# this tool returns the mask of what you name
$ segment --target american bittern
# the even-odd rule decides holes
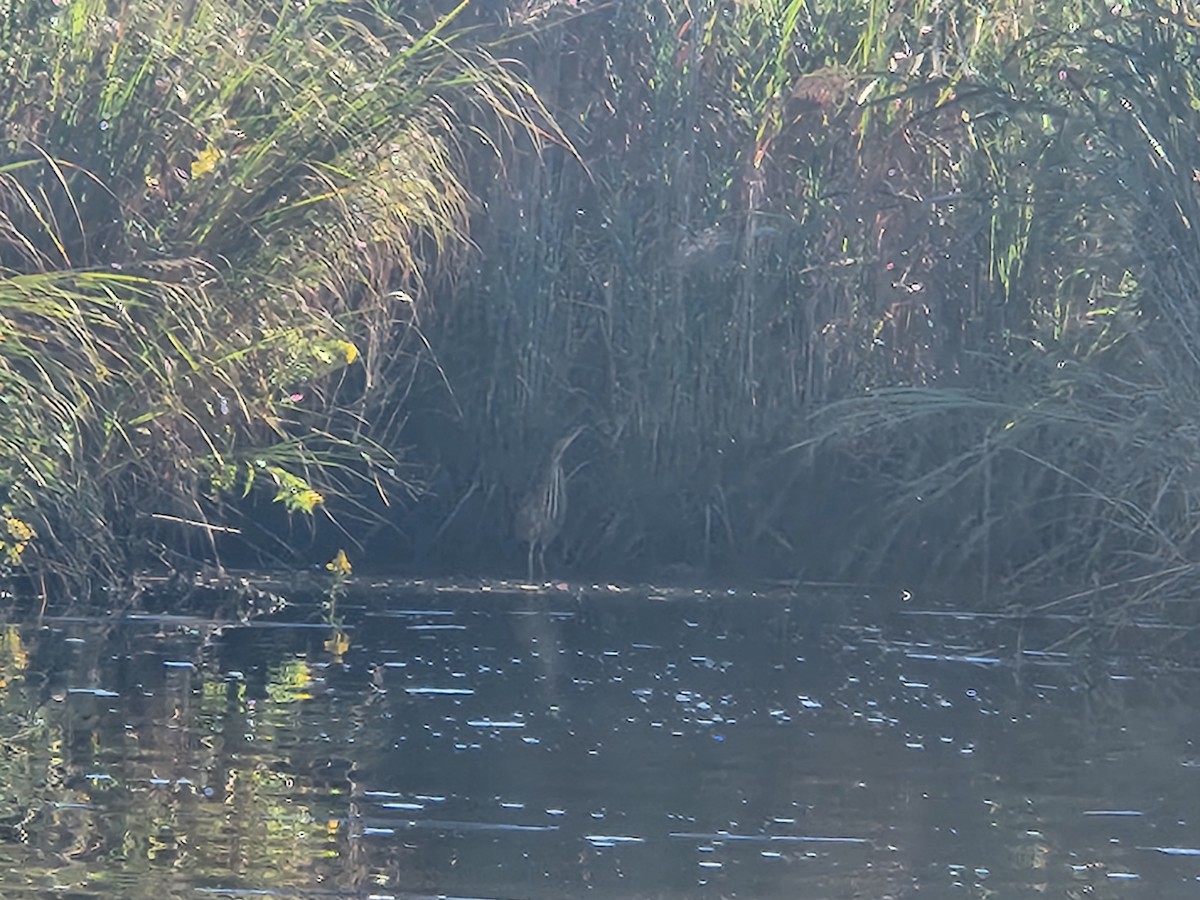
[[[555,540],[561,530],[565,518],[566,508],[565,476],[562,464],[563,455],[571,444],[586,427],[581,425],[574,428],[554,444],[544,469],[518,507],[514,527],[517,539],[528,544],[528,580],[533,581],[535,559],[540,573],[545,578],[544,550]]]

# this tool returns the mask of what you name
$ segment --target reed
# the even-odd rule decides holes
[[[674,561],[782,574],[971,579],[980,588],[1136,578],[1158,566],[1177,574],[1191,552],[1191,494],[1183,440],[1163,441],[1159,416],[1186,430],[1194,391],[1194,190],[1195,24],[1180,4],[1061,5],[1049,11],[1011,2],[980,8],[916,2],[897,9],[867,0],[816,3],[641,0],[568,16],[516,49],[581,157],[512,153],[502,178],[476,187],[490,214],[473,222],[477,273],[461,287],[473,299],[443,310],[434,335],[465,431],[489,454],[465,458],[460,476],[478,515],[462,519],[459,546],[478,551],[478,529],[509,521],[531,457],[579,420],[593,423],[587,465],[570,484],[573,511],[562,542],[576,562],[600,567]]]
[[[571,512],[558,545],[575,564],[613,570],[671,562],[784,575],[968,580],[979,595],[1075,580],[1135,601],[1184,591],[1196,572],[1194,427],[1199,412],[1195,253],[1198,24],[1182,3],[969,6],[868,0],[635,0],[606,3],[435,4],[427,13],[390,14],[385,4],[201,2],[172,8],[152,0],[69,0],[52,20],[13,0],[0,0],[0,42],[13,48],[0,93],[5,130],[0,169],[0,425],[0,549],[12,562],[60,545],[81,572],[121,556],[128,535],[176,546],[182,531],[215,545],[248,491],[295,512],[324,512],[335,494],[364,516],[414,492],[435,464],[449,486],[440,523],[446,565],[495,566],[521,557],[508,528],[535,461],[578,424],[591,424],[563,464]],[[424,471],[397,457],[402,442],[418,444]]]
[[[0,536],[9,562],[78,582],[116,577],[135,562],[188,548],[213,558],[223,535],[239,531],[248,496],[260,493],[292,512],[332,514],[340,495],[344,514],[377,511],[418,488],[418,473],[400,458],[396,412],[424,346],[418,330],[425,278],[463,246],[467,199],[455,166],[460,129],[493,123],[545,133],[544,110],[512,70],[456,38],[463,3],[438,15],[396,16],[374,3],[120,0],[63,0],[49,13],[38,4],[0,0],[0,34],[8,61],[0,77],[0,419],[0,503],[10,534]]]

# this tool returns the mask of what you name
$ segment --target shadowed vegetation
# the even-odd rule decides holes
[[[920,3],[647,0],[611,5],[547,5],[542,12],[558,24],[524,40],[516,52],[581,156],[513,154],[503,179],[472,181],[489,214],[475,221],[476,269],[431,334],[454,392],[456,425],[435,414],[418,420],[430,446],[457,445],[440,459],[458,478],[442,553],[455,560],[497,558],[492,523],[508,521],[538,457],[580,421],[597,426],[576,444],[561,559],[603,571],[675,564],[760,575],[938,580],[988,591],[998,579],[1019,588],[1060,582],[1155,584],[1193,574],[1196,491],[1188,423],[1196,418],[1195,243],[1198,24],[1180,4],[1070,4],[1032,14],[1029,6]]]

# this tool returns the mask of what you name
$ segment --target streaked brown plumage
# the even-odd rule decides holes
[[[562,464],[563,454],[586,427],[581,425],[574,428],[554,444],[544,469],[518,507],[514,525],[515,534],[519,540],[528,544],[527,574],[529,581],[533,581],[535,559],[540,575],[545,578],[544,550],[558,537],[565,519],[566,507],[565,477]]]

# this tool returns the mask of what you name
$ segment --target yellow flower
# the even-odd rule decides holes
[[[328,652],[337,660],[341,659],[350,647],[350,641],[347,635],[340,629],[336,629],[333,636],[328,639],[324,642],[324,648]]]
[[[220,151],[215,147],[210,145],[199,153],[197,159],[191,162],[190,169],[192,178],[198,178],[214,170],[220,158]]]
[[[31,526],[19,518],[10,516],[5,518],[5,525],[9,535],[19,541],[28,541],[35,537],[35,533]]]
[[[314,490],[311,489],[299,492],[296,498],[296,506],[310,514],[316,507],[324,502],[324,498],[322,494]]]
[[[336,555],[330,562],[326,564],[326,569],[338,577],[345,577],[351,575],[352,567],[343,549],[339,549]]]
[[[0,552],[9,566],[18,564],[29,543],[36,537],[36,533],[30,525],[17,517],[9,515],[3,518],[3,533],[0,537]]]

